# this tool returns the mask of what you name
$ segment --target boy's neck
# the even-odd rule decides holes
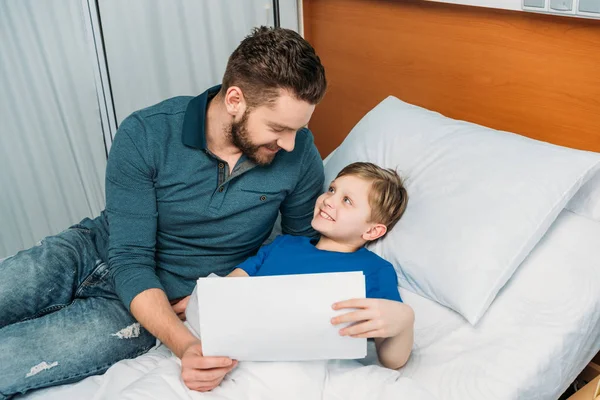
[[[321,250],[349,253],[354,252],[360,249],[364,244],[360,245],[354,244],[335,241],[323,235],[322,235],[317,243],[315,247]]]

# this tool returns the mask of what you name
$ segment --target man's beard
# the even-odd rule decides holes
[[[275,144],[269,145],[256,145],[250,140],[249,133],[247,129],[248,113],[247,110],[238,122],[232,122],[228,130],[228,135],[231,139],[233,144],[245,154],[250,160],[259,165],[264,166],[270,164],[276,156],[276,153],[268,154],[261,153],[261,148],[266,148],[272,150],[276,150],[280,148]]]

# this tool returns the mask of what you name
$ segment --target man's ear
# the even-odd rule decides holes
[[[385,225],[381,224],[375,224],[367,231],[362,235],[363,240],[368,241],[372,241],[377,239],[385,235],[387,231],[387,227]]]
[[[246,110],[247,104],[243,93],[241,89],[237,86],[230,86],[226,92],[224,101],[228,113],[235,118],[237,116],[242,116]]]

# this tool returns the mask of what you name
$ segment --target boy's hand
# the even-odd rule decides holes
[[[396,336],[405,329],[407,325],[412,323],[413,313],[411,308],[403,303],[390,300],[366,298],[368,299],[352,299],[336,303],[331,307],[335,310],[350,308],[357,309],[357,310],[332,318],[331,323],[334,325],[350,322],[354,324],[340,330],[341,336],[349,336],[357,338],[384,338]]]
[[[190,298],[190,296],[186,296],[180,300],[175,303],[171,305],[173,310],[177,315],[181,321],[185,321],[186,319],[185,311],[189,302]]]

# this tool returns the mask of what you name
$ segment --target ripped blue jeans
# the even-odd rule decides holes
[[[154,346],[155,338],[137,323],[115,293],[106,262],[106,239],[99,237],[91,230],[80,225],[76,225],[57,235],[48,237],[38,245],[0,262],[0,400],[35,389],[75,382],[91,375],[100,374],[121,359],[132,358],[144,353]]]

